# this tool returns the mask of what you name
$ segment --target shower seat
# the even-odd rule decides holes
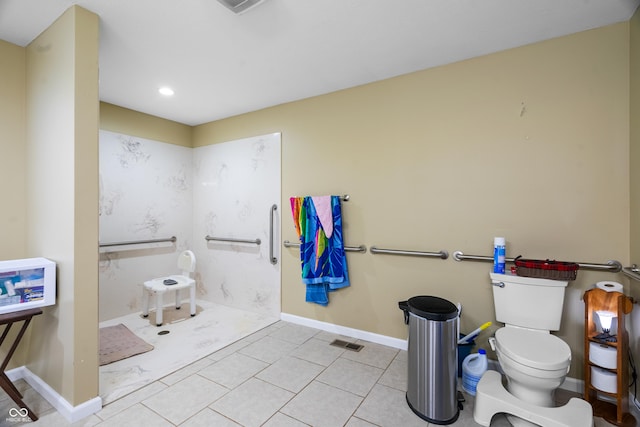
[[[160,327],[163,323],[163,297],[166,292],[175,291],[175,305],[176,309],[180,309],[182,300],[180,294],[182,289],[189,288],[190,306],[190,313],[192,317],[196,315],[195,290],[195,280],[189,276],[194,272],[196,263],[195,256],[192,251],[186,250],[179,255],[178,262],[178,268],[182,271],[182,275],[173,275],[156,278],[144,282],[143,287],[143,317],[148,317],[149,311],[149,299],[155,294],[156,316],[156,325]]]

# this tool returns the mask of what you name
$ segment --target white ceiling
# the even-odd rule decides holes
[[[199,124],[473,57],[610,24],[629,20],[639,4],[639,0],[267,0],[238,16],[214,0],[0,0],[0,39],[25,47],[74,3],[98,14],[100,18],[100,97],[103,101],[190,125]],[[163,85],[172,86],[176,93],[172,98],[162,97],[156,90]]]

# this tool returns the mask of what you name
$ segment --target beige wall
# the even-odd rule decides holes
[[[601,263],[615,258],[624,264],[629,261],[629,23],[614,25],[342,91],[199,126],[194,129],[194,147],[269,132],[282,132],[283,239],[296,240],[288,205],[289,196],[312,194],[349,194],[352,200],[343,205],[345,244],[428,251],[459,250],[469,254],[491,255],[493,236],[507,237],[507,255]],[[327,308],[305,303],[297,250],[282,249],[282,312],[404,339],[407,332],[396,302],[420,294],[440,296],[464,304],[463,330],[468,331],[494,317],[488,263],[349,253],[348,258],[352,287],[333,293]],[[583,270],[568,289],[561,335],[571,346],[575,357],[570,376],[582,377],[582,346],[584,309],[581,294],[599,280],[627,281],[620,275]]]
[[[630,182],[630,259],[632,264],[640,265],[640,170],[638,166],[640,162],[640,11],[637,11],[630,21],[630,154],[629,158],[630,170],[629,178]],[[636,319],[631,333],[637,337],[640,330],[640,317],[637,304],[632,319]],[[629,293],[636,301],[640,301],[640,283],[633,282]],[[634,339],[631,345],[635,360],[640,360],[640,339]]]
[[[187,125],[153,116],[107,103],[100,102],[100,129],[153,140],[188,147],[192,147],[192,127]]]
[[[26,156],[28,167],[26,185],[28,219],[26,237],[28,256],[43,256],[57,262],[57,305],[44,309],[44,314],[34,319],[31,348],[27,367],[59,393],[73,406],[98,396],[97,314],[98,276],[98,75],[98,17],[74,5],[26,48]]]
[[[27,168],[25,142],[25,128],[26,54],[24,48],[0,40],[0,73],[3,77],[0,81],[0,126],[3,133],[0,145],[0,156],[2,167],[0,171],[0,194],[4,194],[5,200],[11,200],[11,208],[1,210],[0,217],[0,260],[26,258],[26,243],[25,239],[27,218],[26,197],[26,173]],[[29,349],[30,335],[31,330],[28,330],[16,352],[11,359],[9,367],[24,366]],[[13,328],[6,342],[12,342],[18,332],[17,328]],[[3,358],[7,351],[6,348],[1,350]]]
[[[25,139],[25,82],[26,60],[24,48],[0,40],[0,77],[0,128],[2,132],[0,147],[0,157],[2,161],[0,171],[0,190],[6,205],[0,212],[0,243],[0,259],[16,259],[25,257],[26,245],[24,237],[26,229],[25,178],[26,180]]]
[[[633,17],[630,22],[630,38],[631,42],[630,51],[630,161],[631,221],[630,225],[631,245],[631,251],[630,258],[631,262],[640,265],[640,168],[636,165],[640,165],[640,10]],[[635,293],[636,299],[640,296],[640,292]]]

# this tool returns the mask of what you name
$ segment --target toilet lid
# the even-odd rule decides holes
[[[561,339],[551,334],[523,329],[508,327],[504,327],[497,330],[495,334],[497,349],[505,355],[518,363],[532,368],[544,370],[555,370],[564,369],[569,365],[571,357],[570,347]]]

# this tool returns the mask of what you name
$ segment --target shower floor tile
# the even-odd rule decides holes
[[[173,312],[166,316],[167,322],[158,328],[154,322],[154,312],[150,313],[149,318],[144,318],[138,313],[100,323],[100,327],[115,325],[121,323],[128,327],[131,331],[154,347],[152,351],[106,365],[100,367],[100,396],[105,404],[112,402],[209,355],[222,348],[265,327],[277,322],[277,318],[252,313],[204,301],[197,301],[198,310],[196,317],[190,317],[187,310],[164,309]],[[159,335],[159,331],[169,331],[164,335]]]

